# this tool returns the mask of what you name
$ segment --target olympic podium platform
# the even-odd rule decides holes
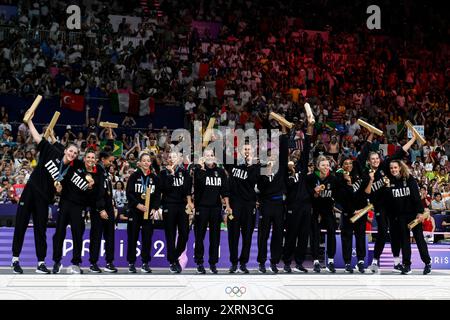
[[[442,300],[450,298],[450,270],[434,270],[430,275],[424,276],[418,268],[410,275],[400,275],[392,273],[390,269],[384,269],[378,274],[367,273],[363,274],[345,274],[343,269],[338,269],[336,274],[330,274],[323,271],[319,274],[283,274],[260,274],[253,268],[250,274],[228,274],[226,269],[220,269],[217,275],[210,274],[202,275],[196,274],[194,269],[187,269],[181,274],[169,274],[167,269],[156,268],[151,274],[128,274],[127,269],[121,267],[118,274],[95,274],[87,273],[80,275],[62,273],[55,275],[36,274],[32,268],[24,268],[24,275],[14,275],[9,267],[0,267],[0,300],[33,300],[37,299],[52,300],[129,300],[225,300],[229,301],[250,300],[362,300],[415,300]]]

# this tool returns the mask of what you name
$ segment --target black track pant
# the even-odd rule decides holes
[[[255,203],[251,202],[233,201],[231,204],[234,218],[232,220],[228,219],[227,223],[228,231],[228,241],[230,256],[230,262],[235,266],[239,261],[241,265],[248,263],[249,259],[252,240],[252,235],[254,230],[256,217],[255,212]],[[240,256],[238,259],[238,251],[240,234],[242,234],[242,247]]]
[[[269,237],[271,228],[272,226],[272,235],[270,245],[271,256],[270,261],[271,264],[276,264],[280,261],[282,253],[283,222],[284,207],[282,202],[262,202],[260,209],[260,216],[258,228],[258,255],[257,259],[258,263],[265,263],[267,259],[267,244]]]
[[[389,223],[389,234],[391,245],[391,251],[394,257],[399,257],[402,244],[402,239],[401,230],[398,223],[398,219],[396,215],[388,214],[387,215],[387,220]]]
[[[293,256],[296,264],[302,265],[305,259],[311,224],[311,204],[305,204],[301,206],[293,208],[287,208],[286,219],[286,227],[287,231],[283,251],[283,260],[286,265],[290,265],[292,261],[292,256]]]
[[[209,208],[205,207],[196,208],[195,223],[194,232],[195,230],[195,242],[194,257],[195,263],[199,265],[204,263],[204,240],[208,226],[209,224],[209,258],[208,262],[211,266],[217,264],[219,257],[220,231],[220,225],[222,220],[221,211],[221,207],[213,207]]]
[[[328,258],[334,258],[336,250],[336,222],[334,214],[332,211],[325,212],[323,211],[319,212],[317,209],[313,208],[313,213],[311,221],[311,242],[312,256],[314,260],[319,260],[320,235],[319,214],[321,218],[321,224],[325,227],[327,234],[327,240],[326,249]]]
[[[391,222],[391,219],[387,213],[383,211],[375,213],[375,217],[377,222],[377,236],[374,249],[374,254],[373,258],[379,260],[382,253],[384,249],[387,239],[387,235],[388,229],[390,230],[391,249],[393,256],[398,257],[400,253],[400,247],[401,249],[400,240],[400,236],[394,232],[396,231],[395,228],[393,233],[391,229],[393,228],[388,228],[388,221]]]
[[[355,223],[352,223],[350,219],[354,214],[344,213],[340,216],[342,217],[341,234],[342,251],[343,259],[345,264],[350,264],[352,256],[352,243],[353,233],[355,236],[355,240],[357,261],[364,260],[366,255],[366,247],[365,245],[367,214],[358,219]]]
[[[91,213],[90,245],[89,248],[90,256],[89,261],[93,264],[98,263],[101,244],[102,236],[104,237],[105,241],[105,252],[106,254],[105,259],[107,263],[112,263],[114,260],[115,232],[115,220],[113,208],[112,210],[108,210],[108,219],[102,219],[99,213],[95,212]]]
[[[142,230],[141,245],[141,257],[142,263],[149,263],[151,259],[151,246],[154,227],[149,212],[149,219],[144,220],[144,213],[140,211],[134,209],[130,211],[127,227],[128,244],[127,245],[127,260],[130,264],[134,264],[136,261],[136,249],[140,231]]]
[[[386,213],[382,211],[380,212],[376,212],[375,214],[375,218],[377,222],[377,233],[376,240],[374,248],[374,254],[373,258],[379,260],[380,257],[384,249],[387,238],[388,226],[386,214]],[[392,243],[391,246],[392,248]]]
[[[175,263],[186,248],[187,243],[189,234],[189,216],[185,213],[185,204],[168,204],[164,206],[163,214],[163,218],[167,249],[167,259],[171,265],[172,264]],[[177,236],[177,230],[178,232],[178,239]]]
[[[62,258],[62,253],[63,245],[66,234],[66,229],[69,224],[71,228],[73,244],[73,253],[71,262],[74,264],[80,264],[82,261],[81,257],[82,247],[82,241],[83,233],[85,228],[84,223],[83,212],[85,209],[85,205],[76,204],[65,199],[61,199],[59,207],[59,213],[56,224],[56,229],[53,238],[53,258],[54,262],[60,262]]]
[[[410,231],[407,225],[416,218],[415,214],[412,215],[408,214],[405,214],[390,218],[392,225],[391,229],[399,232],[402,255],[403,264],[407,266],[411,266],[411,254]],[[422,224],[419,224],[411,230],[414,238],[416,242],[417,246],[421,259],[425,264],[429,264],[431,261],[428,250],[426,242],[423,235],[423,231]]]
[[[14,257],[19,257],[23,246],[25,235],[29,222],[31,216],[33,220],[33,224],[35,244],[36,254],[38,261],[44,261],[47,253],[46,231],[48,219],[49,205],[47,201],[43,197],[38,195],[29,187],[26,186],[20,198],[16,214],[16,220],[12,246],[12,253]]]

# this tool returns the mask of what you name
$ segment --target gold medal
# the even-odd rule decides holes
[[[319,188],[321,191],[325,190],[326,186],[325,188],[325,185],[321,184],[319,187]]]
[[[88,189],[92,189],[93,187],[94,181],[93,177],[89,174],[87,174],[86,173],[85,178],[88,182],[89,186],[88,185]]]
[[[230,208],[230,210],[225,213],[227,213],[227,217],[229,220],[233,220],[234,218],[233,213],[232,215],[232,211]]]
[[[61,182],[59,181],[55,181],[54,184],[55,188],[61,187]]]
[[[144,201],[146,197],[146,195],[144,192],[142,195],[141,193],[141,197]]]

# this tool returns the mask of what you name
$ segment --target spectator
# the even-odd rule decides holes
[[[79,148],[81,148],[81,146],[85,141],[83,132],[80,131],[75,139],[74,142],[78,147]],[[69,127],[71,126],[66,126]]]
[[[13,188],[12,195],[12,200],[14,203],[18,203],[21,195],[25,187],[25,178],[23,175],[19,175],[15,180],[15,184],[12,185],[12,190]]]
[[[13,193],[9,179],[5,176],[4,176],[1,181],[2,183],[0,187],[0,204],[7,204],[12,203],[13,196],[12,191]]]
[[[161,150],[162,149],[165,147],[166,143],[168,143],[169,139],[169,134],[166,126],[164,126],[162,130],[158,133],[158,146]]]
[[[445,210],[445,203],[442,201],[442,197],[440,193],[435,193],[434,196],[434,198],[431,203],[431,209],[440,213]]]
[[[24,165],[28,164],[34,169],[37,165],[37,161],[35,157],[34,155],[33,157],[33,152],[30,150],[26,152],[25,155],[26,163],[25,161]]]
[[[115,202],[116,206],[119,210],[119,215],[123,211],[127,203],[127,200],[125,190],[125,186],[123,182],[119,181],[115,183],[113,193],[113,198]]]
[[[8,116],[6,115],[2,117],[2,122],[0,124],[0,134],[4,134],[2,133],[6,130],[12,131],[12,127],[8,122]]]
[[[427,242],[429,243],[433,243],[434,241],[434,232],[436,227],[435,226],[435,220],[433,216],[431,215],[429,215],[427,219],[424,220],[422,224],[424,237]]]
[[[122,126],[126,128],[131,128],[135,126],[136,126],[136,122],[132,116],[125,116],[124,120],[122,122]]]
[[[424,208],[430,208],[430,207],[432,200],[430,196],[428,195],[427,188],[423,186],[421,187],[420,188],[420,193],[422,204]]]
[[[86,106],[86,118],[85,127],[86,125],[88,135],[92,133],[97,134],[98,134],[98,126],[100,122],[103,106],[99,106],[98,111],[99,109],[97,119],[93,118],[95,117],[89,117],[89,113],[90,107],[88,106]]]

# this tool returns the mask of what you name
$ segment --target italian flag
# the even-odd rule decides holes
[[[379,150],[381,151],[383,156],[392,156],[397,150],[399,148],[392,144],[380,144],[379,146]]]
[[[111,103],[112,113],[126,113],[131,115],[140,116],[144,116],[154,112],[155,107],[154,98],[150,97],[144,100],[140,100],[139,95],[127,89],[120,89],[116,92],[112,93],[110,97]]]

